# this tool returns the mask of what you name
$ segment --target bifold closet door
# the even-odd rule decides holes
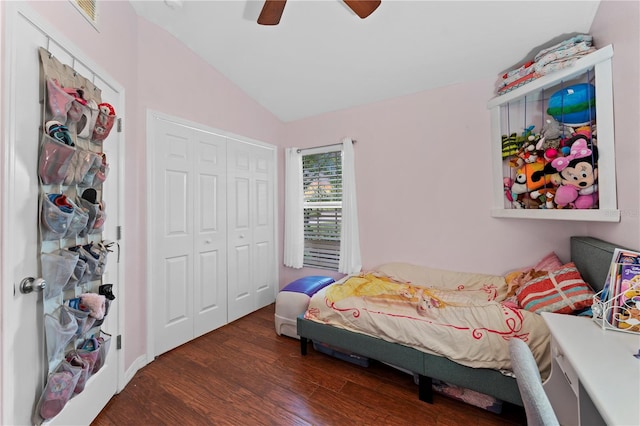
[[[160,354],[227,323],[226,267],[226,138],[160,119],[155,124],[155,160],[154,175],[156,190],[153,215],[158,226],[155,239],[154,279],[150,286],[154,303],[155,355]]]
[[[230,322],[273,302],[275,297],[276,276],[274,222],[274,205],[275,149],[229,139],[227,147],[228,183],[227,189],[228,212],[228,321]]]

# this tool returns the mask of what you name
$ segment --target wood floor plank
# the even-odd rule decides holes
[[[384,364],[371,361],[369,368],[358,366],[309,349],[308,356],[300,356],[299,340],[276,335],[274,327],[274,305],[270,305],[157,357],[154,361],[140,370],[119,395],[115,395],[92,424],[96,426],[161,425],[361,425],[367,424],[398,426],[422,424],[429,425],[525,425],[526,420],[523,408],[506,404],[502,416],[437,394],[432,405],[418,400],[417,389],[412,376]]]

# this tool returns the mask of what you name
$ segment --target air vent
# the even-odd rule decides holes
[[[97,0],[71,0],[76,6],[85,16],[93,25],[97,24]]]

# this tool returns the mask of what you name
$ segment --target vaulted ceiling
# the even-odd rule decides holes
[[[368,103],[467,81],[492,78],[532,57],[538,50],[578,33],[588,33],[600,1],[427,1],[383,0],[379,8],[363,21],[340,0],[288,0],[279,25],[263,27],[256,22],[264,2],[257,0],[150,0],[132,1],[138,15],[164,28],[241,88],[250,96],[283,121],[287,122]]]

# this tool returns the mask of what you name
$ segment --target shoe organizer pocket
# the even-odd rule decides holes
[[[82,237],[85,237],[87,235],[93,230],[94,226],[100,207],[98,203],[93,203],[83,198],[79,198],[78,200],[81,206],[88,215],[88,219],[85,228],[78,234]]]
[[[95,319],[89,316],[89,312],[78,309],[64,304],[61,308],[67,310],[70,314],[74,316],[77,322],[78,327],[76,331],[76,336],[81,337],[90,330],[94,326]]]
[[[104,200],[98,203],[98,208],[96,212],[96,218],[94,222],[93,227],[87,232],[90,234],[98,234],[103,232],[104,228],[104,224],[107,218],[106,209],[106,204]]]
[[[85,261],[87,265],[87,269],[85,273],[88,282],[89,281],[100,279],[104,273],[107,259],[107,250],[100,244],[91,243],[81,246],[70,247],[72,248],[68,249],[79,254],[79,258]]]
[[[43,241],[47,241],[56,240],[64,238],[67,233],[74,214],[74,209],[72,204],[70,204],[68,198],[63,194],[44,194],[41,200],[41,236]]]
[[[108,356],[109,351],[111,343],[111,335],[101,331],[100,335],[97,339],[99,344],[99,354],[97,358],[94,366],[93,373],[94,374],[100,370],[104,365]]]
[[[76,148],[71,160],[64,182],[65,185],[73,185],[80,184],[84,181],[85,177],[92,167],[97,162],[101,162],[101,156],[96,153],[78,148]]]
[[[51,253],[45,253],[41,255],[42,277],[47,282],[44,292],[44,299],[50,299],[56,297],[61,294],[63,289],[69,281],[75,269],[79,257],[78,253],[63,249],[59,249]]]
[[[60,318],[50,314],[45,314],[44,318],[45,328],[45,335],[48,360],[50,364],[60,355],[64,353],[65,348],[74,337],[77,330],[77,322],[74,316],[65,310],[60,309]]]
[[[68,239],[73,239],[80,235],[86,227],[89,219],[89,213],[82,208],[75,202],[68,197],[68,201],[73,209],[73,213],[69,225],[68,229],[63,238]]]
[[[73,290],[77,287],[83,285],[89,281],[89,277],[87,274],[87,263],[83,259],[79,257],[71,277],[65,286],[64,285],[63,291],[68,291]]]
[[[63,87],[59,84],[57,80],[52,78],[47,78],[47,102],[48,110],[53,119],[60,121],[64,124],[67,120],[67,115],[74,101],[74,97],[65,91]]]
[[[91,152],[91,161],[92,161],[90,166],[78,184],[81,187],[92,187],[99,171],[101,170],[103,158],[101,154]]]
[[[92,187],[96,187],[101,184],[105,181],[108,175],[109,169],[109,165],[107,162],[106,154],[102,153],[101,156],[102,160],[101,161],[100,167],[95,176]]]
[[[53,373],[48,376],[47,383],[38,404],[37,411],[43,419],[47,420],[52,418],[59,414],[72,396],[82,370],[78,367],[73,366],[66,361],[62,361],[54,371]]]
[[[39,175],[43,184],[63,184],[70,168],[72,158],[76,152],[75,148],[62,143],[43,133],[39,162]]]
[[[90,369],[92,375],[97,371],[96,366],[100,353],[100,344],[97,338],[92,337],[81,342],[78,347],[77,351],[76,351],[79,356],[90,363]]]
[[[66,359],[68,363],[75,367],[82,368],[76,385],[74,389],[74,395],[81,393],[84,389],[87,381],[90,377],[92,372],[92,367],[89,361],[84,359],[79,355],[75,349],[67,354]]]

